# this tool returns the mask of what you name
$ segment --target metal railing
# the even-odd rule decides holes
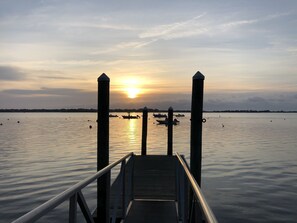
[[[99,171],[95,174],[76,184],[71,187],[53,198],[43,204],[17,219],[12,223],[24,223],[33,222],[37,220],[62,203],[67,200],[69,200],[69,222],[76,222],[77,208],[77,203],[78,203],[84,216],[86,221],[92,223],[94,222],[92,215],[88,207],[81,190],[96,180],[100,177],[107,173],[114,167],[121,163],[125,165],[127,159],[134,155],[132,151],[120,159],[107,166]]]
[[[180,153],[176,153],[180,166],[181,165],[183,172],[180,177],[180,187],[182,187],[181,192],[185,194],[185,182],[183,181],[184,175],[185,174],[190,185],[193,191],[194,196],[197,200],[199,204],[201,210],[206,222],[211,223],[217,223],[217,220],[211,209],[208,204],[197,182],[192,175],[186,163],[183,158],[178,154]],[[179,199],[181,199],[180,203],[181,207],[179,211],[180,211],[180,216],[182,220],[182,222],[186,222],[187,217],[185,211],[186,201],[185,197],[188,195],[183,194],[182,196],[181,194]],[[189,222],[191,222],[191,217],[190,215]]]

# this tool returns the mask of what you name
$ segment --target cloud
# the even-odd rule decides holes
[[[101,23],[102,22],[98,23],[97,21],[88,21],[86,22],[79,22],[73,23],[75,22],[69,23],[60,23],[59,25],[62,29],[62,27],[67,28],[71,27],[76,28],[85,28],[102,29],[114,30],[129,31],[133,31],[137,30],[136,28],[123,24],[113,24]]]
[[[149,45],[160,40],[161,39],[165,40],[181,38],[194,36],[206,33],[208,32],[208,28],[197,21],[207,13],[202,13],[204,14],[199,15],[187,20],[168,24],[154,26],[150,28],[146,29],[142,28],[135,28],[123,26],[119,25],[118,28],[121,29],[121,28],[128,31],[134,31],[145,30],[138,34],[138,39],[120,43],[105,50],[96,51],[91,54],[97,55],[114,52],[116,51],[129,49],[133,48],[138,49],[136,48],[141,48]]]
[[[8,90],[0,91],[0,102],[1,100],[0,108],[26,108],[30,109],[51,108],[95,108],[96,100],[96,92],[91,92],[83,91],[79,89],[55,88],[43,88],[35,90],[13,89]]]
[[[207,110],[272,110],[276,111],[280,110],[295,111],[297,110],[297,97],[296,93],[286,92],[281,93],[277,93],[269,92],[271,93],[259,92],[251,92],[247,93],[221,93],[220,95],[214,94],[205,94],[204,109]]]
[[[262,19],[264,20],[270,20],[282,17],[291,15],[293,13],[291,12],[285,12],[283,13],[279,13],[268,15],[267,16]]]
[[[297,54],[297,47],[291,47],[291,46],[287,48],[286,51],[292,54]]]
[[[138,35],[140,39],[145,39],[148,41],[141,42],[134,47],[139,48],[150,44],[162,39],[162,40],[166,40],[182,38],[197,36],[205,34],[209,35],[210,37],[215,36],[220,33],[228,31],[244,26],[272,20],[276,19],[281,17],[290,15],[292,13],[286,13],[272,14],[256,18],[252,18],[239,20],[232,20],[225,22],[222,17],[222,21],[216,21],[209,19],[206,23],[205,20],[200,20],[207,14],[204,13],[187,20],[173,23],[169,24],[158,25],[150,28],[142,32]]]
[[[250,97],[252,98],[248,98],[247,101],[254,103],[262,103],[267,101],[262,97]]]
[[[234,28],[246,25],[258,23],[264,21],[268,21],[279,18],[281,17],[290,15],[292,13],[280,13],[278,14],[273,14],[262,17],[256,19],[252,19],[242,20],[231,21],[227,23],[220,25],[220,28],[224,30],[225,31]]]
[[[233,28],[244,25],[251,24],[258,22],[260,20],[254,19],[250,20],[246,20],[234,21],[223,24],[221,26],[222,29],[225,30],[232,28]]]
[[[39,78],[46,79],[62,80],[74,80],[75,78],[66,77],[54,76],[39,76]]]
[[[13,95],[32,96],[36,95],[39,96],[71,96],[83,93],[83,91],[79,89],[63,88],[45,88],[45,87],[43,88],[34,90],[20,89],[13,89],[3,90],[2,93]]]
[[[18,68],[17,67],[7,66],[0,66],[0,80],[9,81],[11,81],[22,80],[26,78],[26,73]]]
[[[204,33],[208,31],[208,29],[200,24],[198,20],[207,14],[205,13],[202,14],[194,17],[188,20],[183,21],[170,24],[160,25],[151,28],[139,34],[140,39],[141,38],[153,38],[154,40],[153,42],[159,39],[171,39],[185,37],[196,35]]]
[[[66,76],[68,75],[63,72],[58,70],[30,70],[30,73],[36,75],[36,77],[37,77],[41,79],[60,80],[76,80],[77,78]],[[82,78],[79,79],[82,80]]]

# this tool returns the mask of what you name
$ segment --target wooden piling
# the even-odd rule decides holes
[[[110,79],[104,72],[98,79],[98,106],[97,121],[98,119],[97,128],[97,171],[105,167],[109,164],[109,99]],[[105,223],[109,223],[110,221],[109,207],[110,187],[110,172],[97,179],[97,215],[96,222]]]
[[[204,82],[205,76],[198,71],[193,77],[192,90],[191,116],[191,124],[190,149],[191,147],[190,156],[190,168],[191,172],[201,188],[201,171],[202,149],[202,124],[203,102],[203,92]]]
[[[173,108],[171,107],[169,107],[168,112],[168,138],[167,155],[172,156],[173,152]]]
[[[147,125],[148,115],[148,111],[147,107],[144,107],[143,111],[142,128],[142,140],[141,155],[146,155],[147,153]]]

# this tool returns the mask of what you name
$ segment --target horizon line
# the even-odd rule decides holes
[[[42,109],[44,108],[40,109],[0,109],[0,113],[17,112],[33,112],[31,113],[38,112],[97,112],[97,109],[91,108],[60,108],[56,109],[52,108],[48,109]],[[229,113],[280,113],[297,113],[297,111],[293,110],[273,110],[265,109],[261,110],[249,109],[228,109],[226,110],[203,110],[203,112],[208,113],[214,112],[215,113]],[[133,108],[125,109],[117,108],[115,109],[109,109],[110,112],[142,112],[144,108],[139,108],[137,109]],[[168,110],[164,109],[151,108],[147,108],[149,113],[150,112],[168,112]],[[188,109],[177,109],[173,111],[176,112],[180,112],[189,113],[192,111]]]

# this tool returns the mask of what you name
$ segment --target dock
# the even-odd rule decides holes
[[[177,165],[177,158],[174,156],[153,155],[147,156],[135,156],[127,164],[125,175],[126,193],[130,201],[128,204],[125,200],[125,204],[128,208],[125,214],[125,222],[129,223],[140,222],[178,222],[177,203],[177,175],[176,171]],[[119,202],[123,202],[122,199],[123,194],[116,195],[117,187],[119,185],[120,175],[113,184],[116,185],[111,187],[111,213],[113,212],[114,202],[120,195],[121,199]],[[122,209],[117,213],[121,213]]]
[[[140,222],[178,222],[178,214],[176,208],[176,157],[162,156],[135,156],[134,163],[134,188],[133,200],[126,216],[125,222],[129,223]]]
[[[69,223],[77,223],[78,205],[86,222],[91,223],[196,223],[216,223],[217,221],[200,188],[201,184],[202,135],[202,120],[203,88],[204,76],[198,71],[193,77],[191,120],[190,167],[182,155],[173,152],[173,107],[168,108],[167,139],[167,154],[155,155],[147,155],[147,137],[148,109],[144,106],[142,118],[142,139],[140,148],[141,154],[129,153],[113,163],[109,163],[109,88],[110,81],[107,75],[103,73],[98,79],[97,144],[97,172],[93,175],[80,182],[14,221],[13,223],[30,223],[37,220],[64,202],[69,201]],[[89,208],[82,191],[86,186],[97,180],[97,208],[92,212]],[[111,185],[111,170],[120,164],[120,170]]]

